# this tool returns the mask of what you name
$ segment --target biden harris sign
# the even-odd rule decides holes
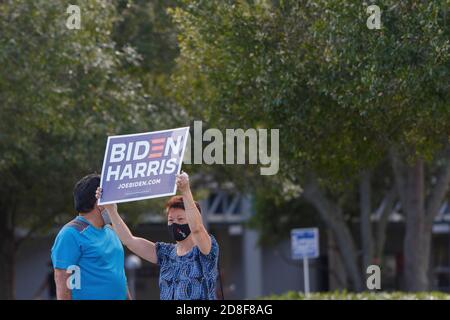
[[[101,176],[102,196],[99,200],[99,204],[119,203],[173,195],[176,193],[176,174],[180,173],[183,158],[189,131],[189,127],[144,133],[108,137]]]

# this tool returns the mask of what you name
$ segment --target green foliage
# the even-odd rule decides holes
[[[175,6],[178,1],[158,0],[149,1],[141,0],[122,0],[118,2],[118,12],[120,19],[116,25],[113,37],[119,47],[125,47],[130,46],[136,50],[138,54],[142,57],[142,61],[136,68],[139,72],[146,71],[154,75],[156,74],[161,75],[165,74],[173,68],[174,64],[174,60],[178,54],[178,49],[175,30],[171,19],[166,10]]]
[[[354,177],[361,169],[377,165],[391,147],[401,148],[406,156],[419,154],[430,159],[448,140],[450,118],[449,93],[449,24],[444,5],[446,1],[421,2],[413,1],[386,1],[381,5],[383,30],[369,30],[366,26],[366,6],[359,2],[325,1],[285,1],[274,4],[268,1],[199,1],[186,1],[186,6],[171,11],[179,29],[180,54],[177,71],[174,75],[174,97],[196,117],[207,119],[219,127],[238,126],[280,128],[282,173],[290,172],[298,175],[312,170],[324,178],[337,181]]]
[[[373,292],[351,293],[344,291],[327,292],[319,293],[312,293],[308,296],[306,296],[301,292],[291,291],[281,295],[272,295],[261,298],[267,300],[450,300],[450,295],[442,292],[421,292],[417,293],[395,292]]]
[[[148,98],[139,79],[130,72],[129,66],[139,64],[139,57],[132,48],[117,48],[111,37],[117,17],[116,8],[112,1],[96,1],[90,0],[76,1],[82,10],[81,30],[70,30],[65,27],[67,2],[38,0],[31,2],[4,1],[0,3],[0,85],[0,174],[2,182],[0,186],[0,209],[2,215],[14,216],[14,221],[23,226],[45,225],[53,221],[55,216],[64,212],[72,215],[73,211],[71,194],[74,183],[85,174],[96,171],[100,172],[107,135],[149,130],[157,123],[162,124]]]
[[[172,79],[173,98],[189,112],[191,117],[207,121],[209,126],[221,128],[280,128],[280,166],[279,177],[267,177],[268,183],[259,182],[256,200],[257,213],[250,224],[263,231],[262,242],[270,242],[287,234],[290,225],[301,225],[308,217],[309,210],[302,207],[298,201],[286,200],[285,187],[290,184],[301,185],[310,173],[318,178],[326,193],[341,206],[346,215],[358,215],[358,176],[362,170],[374,170],[373,203],[378,203],[392,184],[389,167],[385,162],[387,153],[392,149],[398,150],[406,161],[420,155],[431,162],[450,138],[450,65],[449,61],[450,35],[448,4],[446,0],[424,2],[391,0],[378,3],[382,11],[382,30],[369,30],[366,26],[368,2],[331,0],[257,1],[186,0],[182,6],[170,11],[179,30],[178,36],[180,52]]]

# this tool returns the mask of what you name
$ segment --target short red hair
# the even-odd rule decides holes
[[[174,196],[169,199],[165,206],[166,210],[166,214],[172,208],[179,208],[185,210],[184,202],[183,201],[183,197],[178,195],[179,196]],[[201,209],[200,204],[196,201],[194,201],[195,204],[200,213],[201,213]]]

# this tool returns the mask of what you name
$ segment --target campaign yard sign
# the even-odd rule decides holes
[[[103,190],[99,204],[120,203],[166,196],[174,195],[176,191],[176,174],[180,173],[183,158],[189,131],[189,127],[136,134],[109,136],[107,142],[101,176],[100,186]]]

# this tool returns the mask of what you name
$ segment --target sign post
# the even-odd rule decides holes
[[[304,281],[304,291],[307,296],[310,292],[309,277],[309,267],[308,258],[304,256],[303,261]]]
[[[304,290],[306,296],[310,293],[309,272],[309,258],[317,258],[319,255],[319,232],[317,228],[303,228],[299,229],[295,229],[291,230],[291,247],[292,259],[297,260],[303,260],[304,286]]]

